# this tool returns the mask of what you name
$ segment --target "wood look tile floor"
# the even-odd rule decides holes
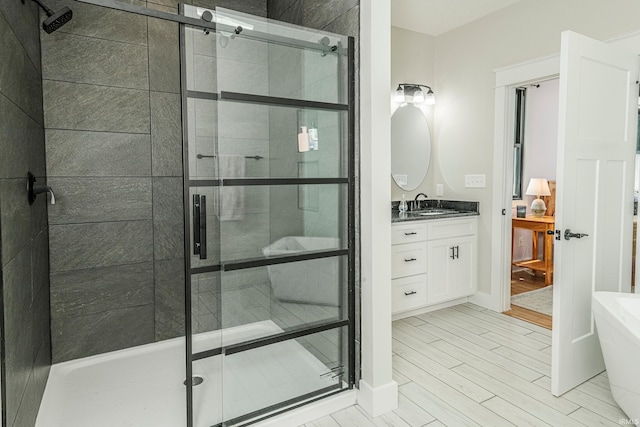
[[[430,426],[555,426],[618,426],[629,420],[611,397],[606,371],[600,374],[558,398],[550,394],[551,330],[470,304],[464,304],[393,322],[393,379],[399,383],[399,407],[394,411],[376,418],[369,417],[361,407],[353,406],[308,424],[307,427]]]

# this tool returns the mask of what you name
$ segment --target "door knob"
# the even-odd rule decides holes
[[[589,234],[577,233],[573,233],[572,234],[571,229],[566,229],[564,233],[564,236],[565,240],[570,240],[570,238],[580,238],[589,236],[587,235]]]

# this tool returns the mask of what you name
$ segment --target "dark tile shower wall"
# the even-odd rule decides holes
[[[54,188],[58,201],[49,210],[51,260],[51,301],[53,360],[59,362],[183,335],[183,249],[181,124],[177,25],[148,18],[74,2],[72,21],[54,33],[41,35],[48,183]],[[155,280],[159,273],[177,280],[160,284]],[[145,6],[147,2],[133,0],[135,4]]]
[[[26,193],[26,175],[29,170],[35,174],[39,182],[45,183],[45,156],[42,101],[42,90],[38,9],[34,2],[23,4],[9,0],[0,0],[0,224],[0,284],[2,291],[2,320],[4,393],[6,400],[4,425],[18,427],[34,425],[51,364],[50,337],[47,207],[44,195],[39,197],[33,205],[28,204]]]
[[[54,33],[41,35],[47,165],[50,185],[54,188],[58,202],[49,209],[51,261],[51,304],[53,361],[59,362],[184,335],[184,310],[182,160],[178,24],[84,4],[72,3],[74,19]],[[176,13],[178,1],[160,0],[155,3],[138,0],[129,0],[134,4]],[[266,11],[265,1],[242,1],[243,11],[264,16]],[[238,9],[235,1],[204,1],[197,3],[206,7],[223,6]],[[66,3],[58,0],[57,7]]]

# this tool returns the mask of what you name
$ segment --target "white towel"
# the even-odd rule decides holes
[[[224,182],[220,192],[220,221],[240,220],[244,219],[244,188],[241,186],[224,187]],[[218,155],[219,177],[224,179],[229,178],[243,178],[245,175],[245,157],[242,155]]]

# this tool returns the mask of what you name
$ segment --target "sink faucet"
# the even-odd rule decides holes
[[[428,195],[425,193],[421,193],[423,192],[419,193],[415,196],[413,205],[414,207],[419,209],[419,200],[418,200],[421,195],[425,197],[425,199],[428,199]]]

